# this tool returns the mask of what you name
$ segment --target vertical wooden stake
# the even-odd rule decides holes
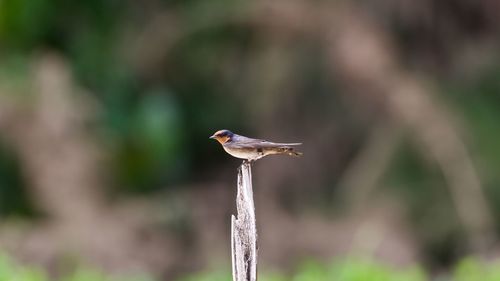
[[[233,281],[257,281],[257,235],[252,186],[251,163],[244,161],[238,169],[237,194],[236,200],[237,210],[237,219],[233,214],[231,217],[231,245]]]

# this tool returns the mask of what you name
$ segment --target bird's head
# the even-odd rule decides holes
[[[209,138],[217,140],[220,144],[223,144],[229,141],[231,141],[234,134],[231,131],[227,130],[220,130],[216,132]]]

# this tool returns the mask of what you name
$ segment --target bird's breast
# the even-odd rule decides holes
[[[223,146],[224,150],[229,154],[236,158],[254,160],[261,158],[263,155],[256,150],[258,149],[248,148],[234,148],[226,146]]]

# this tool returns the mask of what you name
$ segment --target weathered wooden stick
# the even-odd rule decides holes
[[[257,236],[252,186],[251,163],[244,161],[238,169],[237,194],[236,200],[237,210],[237,219],[233,214],[231,218],[231,246],[233,281],[257,281]]]

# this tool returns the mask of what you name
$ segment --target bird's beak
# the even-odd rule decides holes
[[[217,137],[213,135],[208,138],[210,139],[215,139]]]

